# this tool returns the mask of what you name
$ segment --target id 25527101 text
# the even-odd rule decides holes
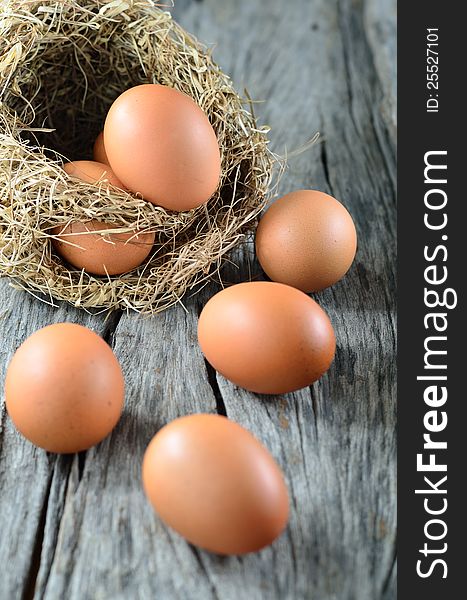
[[[428,96],[426,103],[426,112],[437,113],[439,109],[439,41],[438,28],[428,28],[426,38],[426,85]]]

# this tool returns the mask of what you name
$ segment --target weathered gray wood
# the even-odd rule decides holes
[[[384,114],[386,124],[394,144],[396,143],[396,61],[397,47],[396,24],[396,11],[397,3],[392,0],[372,0],[365,4],[364,10],[365,28],[379,82],[384,94],[381,108]]]
[[[58,514],[61,509],[60,489],[66,481],[71,465],[78,461],[78,457],[57,457],[37,449],[18,434],[6,414],[2,398],[0,413],[0,599],[19,598],[35,576],[35,557],[39,556],[45,518],[51,505]],[[1,334],[0,357],[0,377],[3,382],[8,362],[18,346],[37,329],[53,322],[70,321],[86,325],[102,335],[106,335],[106,326],[103,318],[96,318],[65,305],[55,309],[39,302],[23,292],[12,290],[6,280],[0,280],[0,303],[1,309],[0,322]]]
[[[204,301],[218,289],[213,283],[199,295],[153,319],[124,314],[106,321],[64,306],[54,310],[0,282],[0,375],[15,348],[31,331],[52,321],[71,320],[87,324],[110,339],[123,366],[127,383],[126,412],[114,433],[99,446],[78,457],[53,457],[35,449],[17,435],[3,413],[0,441],[0,599],[30,597],[51,599],[123,598],[258,599],[374,600],[395,598],[395,336],[394,332],[395,204],[395,45],[394,0],[238,0],[178,1],[175,13],[180,23],[207,43],[216,43],[215,57],[239,88],[247,86],[252,96],[265,102],[255,107],[262,123],[272,125],[272,148],[280,154],[297,148],[319,129],[323,142],[291,160],[279,192],[314,186],[341,198],[355,218],[359,235],[357,262],[344,280],[316,297],[332,319],[338,340],[337,359],[328,374],[311,388],[279,398],[265,398],[240,390],[207,368],[196,342],[197,315]],[[164,527],[148,506],[140,485],[140,462],[147,442],[161,425],[181,414],[218,410],[247,427],[268,446],[285,471],[291,495],[291,520],[287,531],[272,547],[252,556],[220,558],[194,549]],[[251,243],[234,255],[236,266],[224,269],[224,280],[233,283],[260,274]]]

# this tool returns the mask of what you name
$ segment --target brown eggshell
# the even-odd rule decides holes
[[[86,222],[73,222],[53,228],[51,234],[57,237],[51,241],[55,249],[65,260],[76,268],[83,269],[89,273],[102,276],[123,274],[136,268],[141,265],[150,253],[154,243],[155,233],[116,233],[102,234],[105,230],[118,229],[116,225],[104,223],[97,220],[91,220]],[[78,178],[88,183],[95,183],[99,181],[105,181],[114,186],[124,189],[123,185],[108,165],[92,161],[76,161],[64,165],[64,170],[70,175]]]
[[[357,237],[353,220],[344,206],[333,197],[319,191],[307,190],[299,190],[286,195],[273,203],[261,219],[256,232],[256,251],[259,262],[266,273],[272,280],[293,286],[305,292],[318,291],[333,284],[343,277],[353,262],[357,246]]]
[[[102,164],[109,165],[108,158],[105,149],[103,137],[103,132],[100,132],[95,141],[93,148],[93,155],[94,161],[98,162]]]
[[[65,226],[58,226],[52,230],[52,234],[57,236],[53,241],[54,248],[70,264],[89,273],[102,276],[123,274],[136,268],[143,263],[151,251],[155,238],[155,233],[111,233],[107,234],[95,233],[118,228],[117,225],[108,224],[95,220],[84,223],[73,222]]]
[[[118,188],[125,189],[125,187],[120,180],[115,174],[109,165],[94,161],[73,161],[75,162],[66,163],[63,167],[66,173],[83,181],[89,183],[97,183],[101,181],[105,181]]]
[[[218,186],[220,175],[220,151],[215,133],[206,115],[190,97],[174,89],[161,85],[145,84],[131,88],[119,96],[109,109],[104,128],[104,142],[108,158],[113,170],[127,187],[134,192],[139,192],[147,201],[174,211],[185,211],[196,207],[208,201]]]
[[[104,439],[112,430],[120,418],[124,401],[124,381],[120,366],[110,347],[97,334],[82,326],[69,323],[61,323],[48,326],[35,332],[18,348],[8,367],[5,383],[6,408],[17,429],[34,444],[51,452],[62,453],[73,453],[87,449]]]
[[[224,376],[237,385],[254,392],[265,394],[282,394],[308,386],[318,379],[329,367],[333,359],[335,350],[335,338],[333,329],[328,317],[315,301],[299,290],[279,283],[269,282],[248,282],[229,287],[212,297],[201,312],[198,327],[198,340],[203,353],[211,365]]]
[[[152,440],[145,453],[142,470],[144,489],[152,505],[163,521],[193,544],[215,553],[227,555],[254,552],[272,543],[285,528],[288,518],[288,494],[281,471],[268,451],[253,435],[239,425],[222,416],[209,414],[197,414],[176,419],[161,429]]]

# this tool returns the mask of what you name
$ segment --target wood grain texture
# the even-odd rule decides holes
[[[290,160],[278,192],[313,187],[332,193],[348,207],[356,222],[360,245],[355,264],[342,282],[315,296],[332,318],[338,342],[337,358],[327,375],[311,388],[281,397],[261,397],[237,388],[206,365],[196,342],[197,317],[204,303],[219,288],[214,282],[176,308],[148,320],[129,313],[94,317],[63,304],[56,310],[0,282],[0,377],[16,347],[34,330],[49,323],[66,320],[88,325],[109,340],[124,368],[127,390],[125,413],[113,434],[98,446],[78,456],[57,457],[35,449],[18,435],[2,410],[0,441],[0,599],[32,598],[53,600],[120,599],[249,599],[392,600],[396,595],[395,564],[396,489],[395,410],[395,0],[290,0],[193,1],[179,0],[174,12],[180,23],[206,43],[216,44],[214,56],[240,89],[246,86],[253,98],[265,101],[255,106],[260,122],[272,125],[272,148],[279,153],[294,150],[320,130],[323,142]],[[223,413],[245,426],[266,444],[285,472],[291,496],[291,520],[286,533],[271,547],[253,556],[221,558],[195,549],[163,526],[147,504],[140,483],[140,464],[147,442],[162,425],[179,415],[202,411]],[[250,242],[236,252],[222,274],[228,284],[262,276]]]

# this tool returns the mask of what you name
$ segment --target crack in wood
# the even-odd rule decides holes
[[[396,201],[396,183],[394,174],[396,170],[396,159],[395,155],[392,151],[393,147],[390,141],[390,134],[389,130],[381,120],[379,116],[373,110],[371,117],[371,124],[375,133],[375,135],[379,150],[384,162],[385,171],[391,186],[392,193],[392,197],[394,200],[394,204]],[[379,123],[381,123],[381,127],[377,127],[377,118]],[[380,136],[385,136],[383,141]],[[389,159],[391,159],[392,164],[389,164]],[[390,153],[391,157],[388,157],[388,153]]]
[[[319,408],[317,395],[314,390],[313,386],[309,386],[310,395],[311,399],[311,404],[314,417],[314,426],[316,437],[317,442],[319,442],[318,429],[318,416]]]
[[[208,361],[207,359],[203,357],[205,365],[207,377],[208,382],[212,390],[216,403],[216,410],[217,414],[228,417],[226,408],[225,404],[217,379],[217,372]],[[196,302],[196,311],[198,319],[204,307],[204,302]]]
[[[320,142],[320,159],[323,166],[324,177],[329,189],[331,195],[335,195],[331,181],[329,169],[327,152],[326,143],[323,138]]]
[[[204,564],[201,557],[200,552],[196,547],[191,544],[188,544],[196,560],[198,565],[205,576],[207,580],[215,600],[220,600],[220,598],[215,585],[211,578],[209,571]]]
[[[343,61],[345,73],[345,79],[347,88],[349,109],[350,107],[349,115],[356,132],[358,132],[357,125],[353,113],[353,98],[352,79],[350,65],[350,59],[345,36],[341,34]],[[348,21],[345,18],[341,0],[338,0],[337,5],[337,16],[339,21],[341,33],[345,30]]]
[[[77,454],[78,479],[78,481],[81,481],[82,479],[85,467],[86,457],[87,451],[82,451]]]
[[[50,474],[50,479],[37,531],[33,557],[32,556],[28,581],[22,599],[25,600],[33,600],[38,593],[41,598],[43,596],[47,587],[57,549],[58,538],[65,509],[67,498],[73,463],[76,455],[61,455],[55,457],[56,461]],[[65,483],[63,487],[63,505],[60,511],[55,515],[59,517],[52,527],[57,531],[52,545],[49,538],[49,547],[44,549],[44,544],[47,535],[50,539],[50,530],[47,534],[46,528],[48,530],[47,519],[51,504],[53,509],[56,502],[51,496],[55,478],[59,479],[65,475]],[[47,550],[46,561],[43,560],[43,552]],[[39,589],[36,588],[39,583]]]
[[[395,571],[397,567],[397,545],[395,541],[393,543],[393,554],[391,563],[386,577],[384,580],[382,588],[382,595],[385,596],[387,592],[388,592],[393,581],[393,576]]]
[[[3,435],[2,435],[4,430],[5,422],[7,418],[6,404],[5,403],[4,398],[1,398],[0,401],[0,459],[2,455],[3,443]]]
[[[103,339],[108,343],[111,348],[114,348],[116,331],[123,314],[123,310],[116,310],[108,314],[106,318],[104,330],[102,334]]]
[[[206,359],[204,359],[206,368],[207,376],[208,381],[212,389],[216,402],[216,408],[217,414],[228,417],[227,412],[223,397],[218,384],[216,371],[210,364]]]
[[[26,583],[21,600],[33,600],[35,593],[36,583],[41,563],[42,549],[43,545],[46,521],[49,500],[53,477],[53,469],[49,476],[43,504],[37,528],[31,560]]]

